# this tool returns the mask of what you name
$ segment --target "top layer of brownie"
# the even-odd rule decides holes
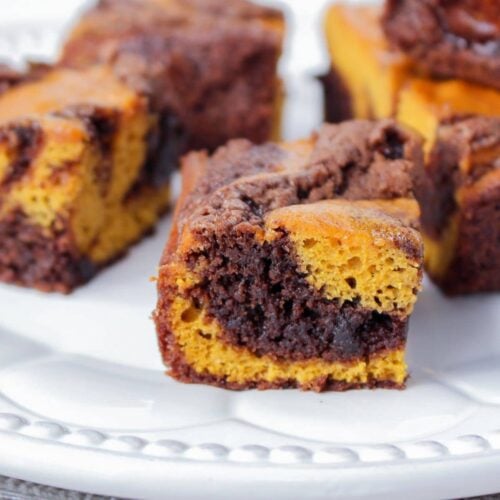
[[[178,219],[178,230],[188,224],[191,231],[202,238],[220,234],[232,227],[254,233],[263,225],[266,213],[278,208],[291,205],[309,203],[331,198],[360,199],[389,199],[413,196],[413,179],[422,164],[421,141],[415,134],[390,120],[375,122],[358,120],[336,125],[324,125],[312,139],[292,146],[278,145],[251,146],[247,141],[234,141],[209,158],[203,158],[205,172],[183,204]],[[198,152],[187,158],[187,164],[200,161]]]
[[[383,23],[387,37],[392,43],[412,57],[419,68],[433,76],[448,78],[460,78],[500,89],[500,12],[497,0],[387,0]]]

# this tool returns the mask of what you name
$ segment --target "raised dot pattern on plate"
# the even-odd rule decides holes
[[[500,452],[500,430],[491,432],[484,436],[474,435],[460,436],[445,442],[431,441],[419,441],[398,446],[391,444],[345,447],[326,446],[317,448],[291,445],[268,447],[256,444],[252,444],[231,448],[218,443],[191,444],[175,440],[147,440],[141,437],[129,435],[109,435],[93,429],[73,429],[54,422],[40,421],[30,421],[23,417],[12,413],[0,413],[0,432],[14,433],[38,439],[69,445],[112,451],[140,456],[170,459],[181,458],[196,461],[222,461],[238,463],[266,463],[279,466],[316,464],[326,466],[384,463],[408,460],[421,460],[442,458],[448,456],[463,456],[490,451]]]

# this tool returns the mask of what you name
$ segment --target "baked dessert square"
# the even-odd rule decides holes
[[[404,387],[407,371],[404,357],[409,317],[418,294],[422,278],[423,250],[420,234],[415,228],[419,207],[413,197],[413,177],[423,159],[419,137],[391,121],[378,122],[354,121],[324,126],[312,138],[296,142],[256,146],[245,140],[232,141],[210,156],[205,153],[190,153],[183,162],[183,192],[177,206],[172,233],[163,255],[158,278],[158,303],[154,314],[161,352],[172,376],[180,381],[206,383],[232,389],[297,387],[314,390],[371,387]]]
[[[437,140],[426,167],[426,174],[417,191],[422,209],[422,225],[425,241],[425,258],[427,271],[446,293],[453,294],[494,291],[500,290],[500,117],[474,117],[451,120],[440,125]]]
[[[284,32],[284,20],[281,11],[260,6],[244,0],[102,0],[83,16],[74,28],[63,48],[60,63],[65,66],[80,68],[103,63],[112,65],[118,75],[137,88],[143,88],[153,96],[153,107],[161,113],[170,138],[171,162],[176,163],[180,154],[192,149],[213,149],[230,139],[243,137],[256,142],[262,142],[279,135],[282,92],[277,70]]]
[[[47,291],[69,292],[92,277],[100,268],[122,255],[130,245],[152,229],[159,216],[167,207],[169,199],[168,170],[162,160],[159,116],[151,111],[146,98],[120,81],[110,68],[102,66],[80,71],[65,69],[49,70],[37,80],[18,84],[0,95],[0,281],[14,283]]]
[[[500,6],[497,0],[386,0],[382,24],[386,36],[390,44],[405,54],[420,73],[435,78],[460,79],[495,88],[500,91]]]

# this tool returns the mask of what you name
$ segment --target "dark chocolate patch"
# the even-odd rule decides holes
[[[6,171],[0,181],[0,189],[4,190],[9,188],[13,184],[21,179],[28,171],[42,144],[43,140],[43,133],[39,126],[35,123],[26,121],[6,126],[0,130],[0,143],[5,143],[9,153],[12,157],[12,161],[7,167]]]
[[[58,116],[69,118],[77,118],[83,122],[91,139],[98,144],[102,155],[101,160],[94,172],[95,182],[99,187],[102,196],[105,196],[108,191],[111,182],[113,165],[113,143],[118,127],[120,116],[118,112],[110,109],[85,104],[69,107],[54,114]]]
[[[2,241],[2,252],[0,252],[0,281],[36,288],[45,291],[56,291],[66,293],[89,280],[96,273],[96,267],[87,259],[79,255],[74,245],[70,232],[66,229],[57,229],[53,228],[45,230],[32,224],[19,210],[0,219],[0,241]]]
[[[163,186],[168,182],[173,171],[177,168],[179,158],[186,150],[187,144],[189,141],[185,128],[173,114],[165,109],[159,116],[158,124],[150,133],[148,137],[148,156],[139,181],[142,184],[147,184],[157,188]]]

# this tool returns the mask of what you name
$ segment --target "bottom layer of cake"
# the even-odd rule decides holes
[[[63,223],[56,222],[50,230],[42,228],[33,223],[20,211],[13,212],[0,219],[0,239],[2,243],[2,251],[0,255],[0,281],[38,289],[42,291],[67,293],[88,281],[101,269],[124,255],[130,246],[152,231],[160,215],[167,209],[169,202],[169,187],[157,189],[146,187],[132,194],[109,218],[108,222],[90,248],[84,253],[76,247],[71,230]],[[100,258],[90,257],[98,254]]]
[[[161,318],[161,323],[171,325],[172,331],[160,332],[160,346],[165,361],[170,367],[169,374],[180,381],[195,383],[206,383],[230,389],[257,388],[261,389],[297,387],[307,390],[319,391],[328,389],[339,390],[367,387],[371,388],[380,387],[403,388],[407,377],[407,369],[404,359],[404,344],[396,349],[388,349],[347,360],[328,361],[322,358],[314,358],[298,360],[277,359],[271,355],[256,355],[247,348],[229,344],[224,338],[221,327],[202,310],[194,308],[188,299],[177,297],[169,309],[168,318]]]
[[[401,382],[390,379],[380,379],[371,377],[345,378],[341,376],[337,379],[334,375],[328,374],[319,376],[306,382],[301,382],[296,379],[290,378],[268,380],[262,379],[251,379],[244,382],[232,382],[226,377],[213,375],[207,372],[203,373],[198,372],[180,358],[172,362],[168,375],[183,383],[204,384],[231,390],[243,390],[256,389],[260,390],[283,389],[298,389],[317,392],[330,391],[335,391],[339,392],[357,389],[405,389],[406,378]],[[379,360],[374,360],[370,365],[374,367],[378,365],[382,367],[390,365],[404,364],[404,354],[398,350],[385,356],[381,356]],[[339,363],[335,364],[334,370],[339,373],[343,372],[348,373],[354,371],[363,371],[365,363],[361,362],[357,365],[348,365],[344,366]]]

